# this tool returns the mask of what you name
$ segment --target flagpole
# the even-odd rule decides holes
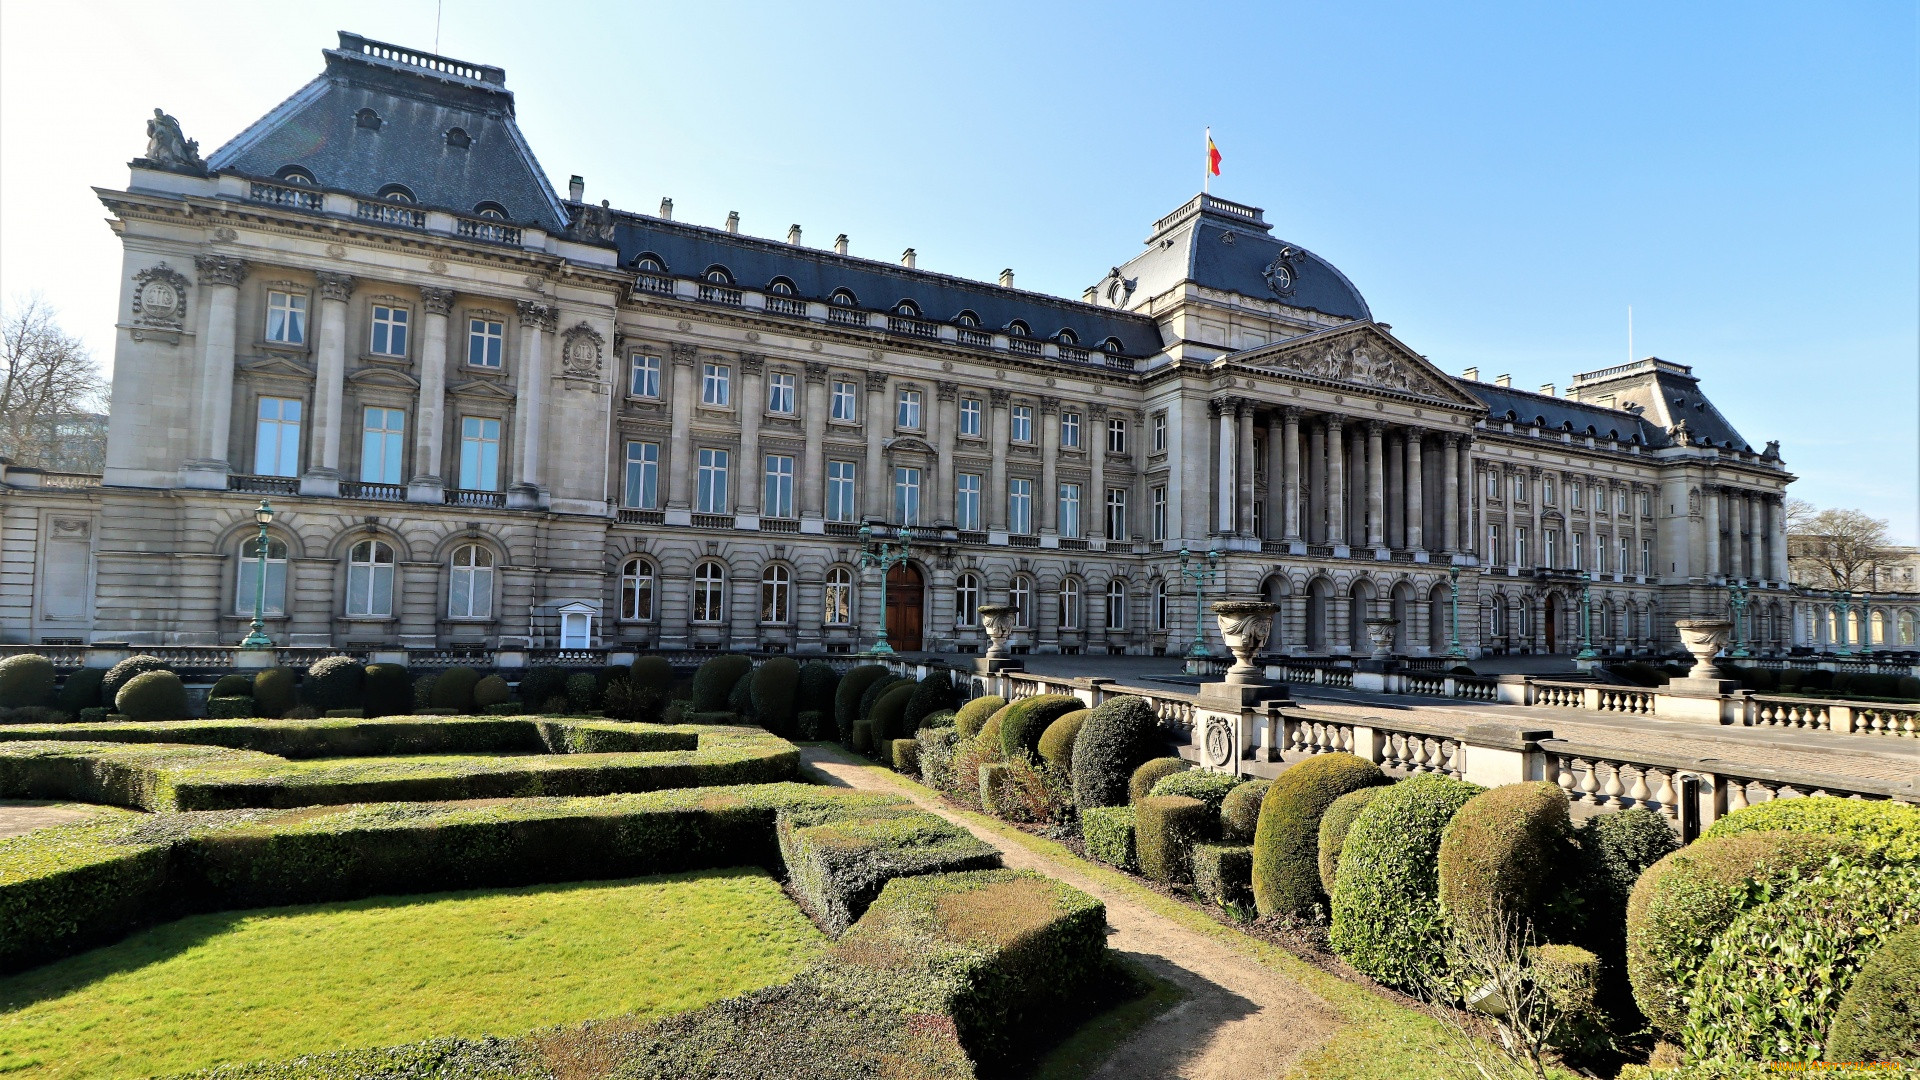
[[[1203,137],[1203,194],[1210,194],[1210,179],[1212,171],[1211,160],[1211,147],[1210,126],[1206,126]]]

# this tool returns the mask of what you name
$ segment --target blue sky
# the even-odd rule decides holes
[[[1022,286],[1073,296],[1137,250],[1151,223],[1198,189],[1206,124],[1225,154],[1215,193],[1264,207],[1277,232],[1341,266],[1395,333],[1453,374],[1472,365],[1530,388],[1626,358],[1626,307],[1634,307],[1636,352],[1693,365],[1706,391],[1753,444],[1780,438],[1799,497],[1885,516],[1908,543],[1920,530],[1920,100],[1913,3],[1753,4],[1109,4],[557,5],[544,7],[445,0],[439,51],[506,68],[524,129],[557,187],[583,173],[590,198],[648,212],[670,194],[682,219],[717,224],[738,209],[746,232],[779,238],[797,221],[815,245],[846,231],[856,253],[886,259],[913,245],[923,267],[987,279],[1012,266]],[[118,250],[88,187],[122,185],[151,107],[161,104],[209,151],[312,77],[338,28],[431,49],[434,0],[339,1],[309,6],[224,3],[6,5],[0,12],[0,293],[40,292],[110,361]]]

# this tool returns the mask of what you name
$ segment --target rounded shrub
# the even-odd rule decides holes
[[[168,671],[151,671],[138,674],[121,686],[115,701],[115,709],[130,720],[143,722],[184,719],[188,717],[188,701],[185,688],[179,677]]]
[[[1647,869],[1680,846],[1678,837],[1662,813],[1645,807],[1591,816],[1576,832],[1581,864],[1577,885],[1582,895],[1580,941],[1608,960],[1603,970],[1603,993],[1608,1011],[1629,1018],[1636,1015],[1620,960],[1625,956],[1626,907],[1635,884]]]
[[[1162,777],[1156,781],[1149,792],[1150,796],[1178,795],[1198,799],[1207,806],[1210,818],[1203,837],[1210,840],[1219,839],[1221,834],[1220,816],[1224,800],[1242,782],[1237,775],[1197,769],[1188,769]]]
[[[1185,771],[1189,767],[1184,760],[1176,756],[1163,756],[1150,759],[1138,765],[1130,775],[1128,786],[1128,801],[1135,804],[1150,795],[1155,784],[1163,778]]]
[[[1045,694],[1019,699],[1007,706],[1001,723],[1000,734],[1002,749],[1009,759],[1029,758],[1037,753],[1038,744],[1048,725],[1059,717],[1083,708],[1082,701],[1071,695]]]
[[[1043,731],[1037,745],[1039,756],[1044,763],[1062,775],[1070,775],[1073,745],[1091,710],[1077,709],[1055,718]]]
[[[752,670],[748,669],[734,684],[727,697],[727,711],[732,712],[739,722],[753,722],[755,717],[752,696]]]
[[[101,685],[101,698],[104,703],[117,703],[119,690],[132,678],[145,672],[168,670],[166,663],[158,657],[144,654],[136,654],[115,664],[107,673]]]
[[[1005,706],[987,718],[977,735],[972,739],[967,741],[978,745],[979,752],[985,760],[997,761],[1004,760],[1004,751],[1000,732],[1006,709]]]
[[[106,672],[97,668],[81,668],[68,675],[59,692],[56,703],[58,708],[76,717],[85,709],[102,706],[101,690]]]
[[[890,763],[896,771],[912,776],[918,776],[920,769],[917,740],[909,738],[898,738],[890,741]]]
[[[230,673],[222,676],[213,683],[208,693],[209,698],[242,696],[251,698],[253,690],[253,676],[237,673]]]
[[[801,666],[796,693],[796,711],[814,711],[831,717],[834,707],[834,699],[839,677],[832,667],[823,661],[813,660]],[[815,738],[825,737],[817,734]]]
[[[797,735],[797,693],[801,670],[798,662],[789,657],[777,656],[765,661],[753,670],[749,689],[753,713],[759,723],[774,734],[786,737]]]
[[[1887,936],[1866,958],[1836,1010],[1826,1038],[1824,1059],[1829,1062],[1900,1062],[1909,1066],[1920,1066],[1920,926],[1909,926]]]
[[[412,690],[413,704],[416,710],[420,709],[433,708],[432,697],[432,688],[438,677],[436,673],[428,673],[415,678],[412,683]]]
[[[1526,925],[1542,938],[1563,939],[1555,931],[1566,926],[1566,914],[1573,906],[1565,892],[1578,869],[1567,795],[1557,784],[1546,782],[1505,784],[1476,796],[1459,810],[1443,832],[1438,865],[1439,895],[1442,909],[1458,931],[1485,934],[1495,925]]]
[[[1674,1036],[1685,1026],[1687,995],[1712,942],[1743,909],[1747,895],[1757,886],[1813,872],[1836,854],[1859,854],[1858,844],[1848,839],[1807,833],[1755,832],[1699,840],[1664,857],[1641,875],[1629,898],[1626,920],[1626,965],[1634,1000],[1654,1028]]]
[[[366,665],[362,691],[366,715],[372,717],[407,714],[412,710],[413,698],[408,668],[397,664],[377,663]]]
[[[1147,701],[1135,696],[1112,697],[1091,711],[1076,739],[1072,754],[1072,785],[1076,804],[1082,809],[1101,806],[1119,806],[1129,802],[1128,785],[1135,767],[1161,754],[1164,745],[1153,709]]]
[[[952,729],[955,725],[955,713],[951,710],[942,710],[928,715],[921,720],[918,730],[926,730],[940,728]]]
[[[1350,827],[1342,847],[1331,902],[1332,919],[1329,939],[1335,951],[1356,969],[1387,985],[1413,988],[1441,970],[1448,931],[1438,903],[1438,851],[1444,829],[1457,810],[1484,788],[1437,774],[1421,774],[1393,784],[1374,797]],[[1277,791],[1270,789],[1261,820],[1262,834]],[[1259,842],[1256,838],[1256,889],[1259,883]]]
[[[692,711],[702,712],[723,711],[728,709],[731,695],[740,679],[748,674],[752,667],[751,658],[740,654],[722,654],[706,660],[696,671],[692,685]]]
[[[912,733],[906,726],[905,712],[917,687],[912,680],[900,680],[879,696],[867,718],[876,749],[884,754],[889,752],[891,741],[910,738]]]
[[[480,676],[472,667],[455,666],[438,674],[431,687],[431,703],[433,707],[455,709],[462,713],[469,713],[474,709],[473,695]]]
[[[497,674],[490,674],[480,679],[475,685],[473,692],[473,701],[476,708],[484,710],[493,706],[507,703],[512,697],[511,687],[505,679]]]
[[[1263,799],[1255,836],[1252,888],[1260,915],[1285,914],[1311,918],[1328,897],[1320,882],[1318,854],[1320,821],[1327,808],[1343,794],[1389,782],[1378,766],[1350,753],[1328,753],[1308,758],[1281,771]]]
[[[884,678],[876,681],[868,686],[863,693],[857,709],[857,718],[869,718],[880,697],[902,683],[911,683],[911,680],[889,674]]]
[[[0,660],[0,708],[17,708],[47,706],[55,702],[56,672],[52,662],[40,655],[27,653],[10,656]]]
[[[969,700],[958,708],[955,715],[955,726],[961,738],[971,738],[977,735],[988,718],[1007,705],[1007,700],[997,695],[987,695]]]
[[[254,675],[252,693],[257,715],[266,718],[282,717],[297,704],[297,689],[295,672],[286,666],[262,669]]]
[[[329,656],[314,662],[301,680],[300,693],[303,702],[322,711],[359,707],[361,703],[365,667],[358,661],[346,656]]]
[[[1334,800],[1322,815],[1317,840],[1318,866],[1322,886],[1328,896],[1332,896],[1341,851],[1353,823],[1379,793],[1386,790],[1387,784],[1351,791]]]
[[[1251,844],[1256,832],[1261,805],[1273,781],[1266,779],[1256,779],[1240,784],[1228,793],[1221,806],[1222,837],[1225,842],[1235,844]]]
[[[873,737],[871,720],[864,718],[855,722],[851,739],[848,744],[849,748],[862,755],[871,755],[874,749],[875,741]]]
[[[943,790],[952,787],[952,767],[959,737],[952,727],[923,727],[914,737],[919,746],[918,755],[921,781],[930,787]]]
[[[922,719],[931,713],[953,708],[958,701],[958,693],[951,672],[943,667],[931,672],[917,683],[917,692],[909,701],[904,714],[904,720],[909,732],[916,730]]]
[[[656,655],[642,655],[635,658],[629,670],[628,681],[634,686],[653,690],[664,696],[670,693],[674,680],[673,670],[667,658]]]
[[[795,738],[805,741],[816,741],[830,738],[832,734],[830,723],[830,714],[815,710],[804,710],[796,713],[796,725]]]
[[[835,690],[834,707],[834,716],[838,740],[851,746],[853,725],[860,715],[859,706],[865,691],[874,683],[891,675],[888,669],[881,665],[861,665],[850,670],[840,679]]]
[[[1179,795],[1158,796],[1149,795],[1135,803],[1135,842],[1141,872],[1149,878],[1166,883],[1191,882],[1191,854],[1193,845],[1207,838],[1207,829],[1217,818],[1201,800]]]
[[[602,706],[603,697],[599,680],[595,673],[582,671],[569,674],[565,684],[565,694],[569,711],[576,713],[593,713],[599,711]]]
[[[562,667],[551,665],[539,665],[527,669],[519,678],[517,692],[529,712],[538,712],[549,699],[558,696],[565,696],[568,670]]]
[[[1749,806],[1718,820],[1702,834],[1705,839],[1762,831],[1804,832],[1850,837],[1867,852],[1895,862],[1920,860],[1920,806],[1887,800],[1859,800],[1828,796],[1810,796],[1790,799],[1775,799]]]

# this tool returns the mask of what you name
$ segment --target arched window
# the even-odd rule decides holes
[[[1015,607],[1014,626],[1019,629],[1028,629],[1033,625],[1031,614],[1033,595],[1032,579],[1025,575],[1017,575],[1013,578],[1009,591],[1008,605]]]
[[[703,280],[712,284],[731,285],[733,281],[732,276],[728,270],[721,266],[716,265],[708,268],[703,275]]]
[[[848,307],[857,306],[857,300],[853,293],[844,289],[837,289],[831,294],[829,302],[834,305]]]
[[[796,289],[791,282],[783,278],[778,278],[771,282],[767,290],[770,294],[785,297],[792,297],[796,295]]]
[[[277,175],[282,182],[300,186],[314,186],[316,182],[314,176],[305,168],[297,165],[282,168]]]
[[[1121,342],[1116,337],[1110,337],[1104,341],[1100,347],[1104,352],[1114,355],[1119,355],[1124,352],[1124,348]]]
[[[1030,329],[1022,320],[1015,320],[1008,326],[1007,331],[1010,337],[1026,337],[1030,336]]]
[[[894,307],[894,313],[901,316],[916,318],[920,317],[920,310],[913,301],[903,299]]]
[[[666,266],[658,257],[650,253],[643,253],[635,258],[633,265],[636,269],[642,272],[656,274],[662,274],[666,272]]]
[[[831,626],[851,625],[854,602],[854,578],[849,568],[837,566],[829,570],[826,577],[824,623]]]
[[[1884,612],[1876,609],[1871,612],[1870,621],[1871,638],[1868,644],[1877,645],[1887,644],[1886,617]]]
[[[655,573],[653,564],[642,558],[634,558],[627,561],[622,568],[620,582],[620,617],[625,620],[650,620],[654,617]]]
[[[492,617],[494,559],[490,550],[478,544],[468,544],[455,549],[451,563],[448,614],[451,619],[488,619]]]
[[[955,324],[962,327],[978,327],[980,321],[977,315],[970,310],[963,310],[954,319]]]
[[[445,135],[446,144],[450,147],[456,149],[468,149],[471,144],[471,136],[463,129],[457,126],[448,129]]]
[[[1898,622],[1898,643],[1903,646],[1912,646],[1916,644],[1916,617],[1912,611],[1901,612]]]
[[[1063,629],[1075,629],[1081,626],[1081,586],[1077,578],[1067,577],[1062,580],[1059,591],[1059,626]]]
[[[716,561],[703,562],[696,568],[694,579],[692,620],[696,622],[720,622],[724,613],[725,573],[723,566]]]
[[[346,614],[350,617],[384,617],[391,616],[394,572],[394,551],[390,545],[380,540],[366,540],[355,544],[350,548],[347,581]]]
[[[1156,631],[1166,631],[1169,625],[1169,599],[1166,579],[1160,578],[1153,582],[1153,626]]]
[[[478,217],[497,220],[506,220],[509,216],[504,206],[496,202],[487,201],[477,205],[474,212]]]
[[[413,193],[406,186],[398,184],[390,184],[381,188],[378,193],[379,198],[388,201],[405,204],[412,204],[416,201]]]
[[[1496,597],[1490,609],[1490,635],[1496,638],[1503,637],[1507,634],[1506,625],[1506,611],[1504,599]]]
[[[784,624],[790,620],[791,608],[791,571],[783,565],[774,564],[764,568],[761,584],[761,607],[760,618],[763,623]]]
[[[235,601],[235,611],[249,617],[255,612],[258,601],[260,558],[258,535],[243,538],[237,546],[238,562]],[[288,548],[283,540],[270,536],[267,543],[266,564],[266,595],[262,610],[268,615],[284,615],[286,611],[286,583]]]
[[[970,572],[959,574],[955,585],[956,627],[970,628],[978,626],[978,616],[977,609],[980,605],[981,585],[977,575]]]
[[[1076,345],[1078,341],[1077,335],[1069,328],[1063,328],[1056,336],[1056,340],[1060,343],[1070,345]]]
[[[1105,628],[1110,631],[1120,631],[1126,628],[1127,589],[1124,581],[1117,578],[1109,582],[1106,591]]]
[[[382,118],[372,108],[361,108],[355,116],[357,127],[378,131],[382,125]]]

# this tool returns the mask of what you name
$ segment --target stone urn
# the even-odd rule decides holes
[[[1378,617],[1363,619],[1364,628],[1373,650],[1369,659],[1378,660],[1391,660],[1395,631],[1399,624],[1399,619],[1388,617]]]
[[[1693,679],[1706,679],[1719,677],[1713,658],[1729,640],[1733,627],[1732,620],[1722,617],[1702,615],[1676,620],[1675,625],[1683,646],[1693,657],[1696,665],[1687,677]]]
[[[979,605],[977,612],[990,643],[985,658],[992,660],[1009,659],[1009,654],[1006,644],[1014,628],[1015,618],[1018,610],[1014,605],[998,604]]]
[[[1264,648],[1270,636],[1274,614],[1278,609],[1277,605],[1259,600],[1225,600],[1212,605],[1223,639],[1237,660],[1225,675],[1228,683],[1246,683],[1260,680],[1260,671],[1251,661],[1252,656]]]

